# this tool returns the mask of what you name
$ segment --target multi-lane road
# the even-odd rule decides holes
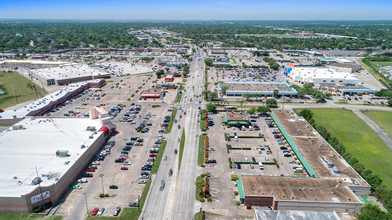
[[[196,175],[198,148],[198,129],[199,121],[198,112],[201,105],[201,98],[204,69],[204,60],[200,58],[198,52],[193,58],[189,76],[183,92],[182,99],[178,107],[181,107],[177,114],[176,118],[181,129],[175,124],[171,132],[167,137],[168,143],[164,153],[169,158],[165,161],[162,161],[157,175],[153,178],[153,182],[151,187],[140,219],[192,219],[195,212],[195,181]],[[182,158],[181,167],[178,166],[179,162],[179,154],[173,154],[176,148],[179,152],[180,142],[178,141],[181,137],[184,129],[185,135],[185,145]],[[162,191],[160,188],[161,180],[165,181],[165,187]],[[173,169],[173,175],[169,176],[169,169]],[[179,115],[184,116],[180,119]]]

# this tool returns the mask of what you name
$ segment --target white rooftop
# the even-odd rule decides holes
[[[31,69],[31,73],[35,74],[45,79],[53,79],[58,80],[72,78],[76,78],[88,76],[91,76],[106,75],[107,73],[97,70],[85,64],[64,64],[57,67],[32,70]]]
[[[0,114],[0,120],[4,119],[23,118],[33,111],[37,111],[44,108],[44,107],[49,106],[58,100],[71,94],[78,89],[88,84],[89,83],[99,83],[100,79],[96,79],[98,80],[93,80],[75,83],[69,85],[59,90],[54,92],[47,95],[42,98],[38,99],[27,105],[19,109],[15,110],[7,110],[1,113]]]
[[[93,140],[88,137],[94,132],[86,131],[87,126],[95,126],[96,130],[99,130],[101,126],[99,120],[83,119],[62,119],[58,118],[54,119],[29,118],[17,123],[25,129],[13,130],[12,127],[0,132],[0,196],[16,197],[30,192],[39,186],[31,184],[36,175],[35,167],[37,167],[39,176],[42,178],[41,186],[48,186],[57,182],[88,148],[81,149],[81,145],[91,146],[103,132],[100,132],[93,135]],[[69,157],[56,157],[56,150],[69,150]],[[50,180],[47,175],[51,176]],[[66,165],[66,161],[70,162]]]
[[[66,64],[66,62],[56,61],[50,61],[32,60],[2,60],[4,61],[0,61],[0,64],[23,64],[40,65],[57,65]]]
[[[358,78],[354,75],[347,72],[343,72],[337,71],[333,69],[328,68],[306,67],[294,67],[290,73],[289,74],[290,77],[296,80],[301,81],[315,81],[318,79],[332,79],[350,81],[357,81],[359,82]]]

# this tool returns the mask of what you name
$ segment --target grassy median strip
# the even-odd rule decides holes
[[[177,93],[176,100],[175,98],[175,103],[179,103],[180,102],[182,97],[182,93]]]
[[[158,155],[157,156],[151,171],[152,174],[156,174],[158,172],[158,168],[159,168],[162,157],[166,146],[167,142],[166,140],[163,140],[160,146]]]
[[[178,109],[176,108],[174,108],[172,112],[170,120],[167,128],[165,132],[165,134],[166,134],[170,133],[175,119],[176,115]]]
[[[200,120],[200,129],[205,129],[205,119],[206,115],[203,111],[200,116],[201,117]]]
[[[180,169],[182,160],[183,150],[184,152],[185,138],[185,129],[183,129],[182,135],[180,143],[179,156],[179,162],[178,169]]]
[[[200,166],[204,165],[204,152],[202,150],[202,146],[204,146],[205,139],[205,135],[204,134],[199,136],[199,141],[198,156],[198,166]]]

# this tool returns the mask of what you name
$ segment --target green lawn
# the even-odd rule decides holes
[[[119,220],[138,220],[139,217],[141,213],[138,208],[134,207],[131,208],[129,207],[122,209],[120,216],[118,217],[105,217],[91,216],[86,219],[89,220],[98,219]],[[140,198],[139,206],[140,210],[142,210],[148,193],[149,189],[151,185],[151,180],[147,180],[147,183],[146,183],[142,194]],[[114,210],[105,210],[105,212],[111,212]]]
[[[391,169],[385,169],[392,167],[392,152],[382,141],[371,128],[351,111],[340,109],[311,109],[314,114],[314,118],[317,125],[320,125],[326,128],[332,136],[336,137],[345,147],[347,152],[349,152],[354,156],[368,169],[379,175],[385,184],[386,185],[392,187],[392,180]]]
[[[366,115],[375,122],[391,137],[392,137],[392,112],[382,111],[366,111],[365,114]]]
[[[163,140],[160,146],[158,155],[157,156],[151,171],[152,174],[156,174],[158,170],[163,154],[164,151],[166,146],[167,142],[166,140]]]
[[[16,72],[10,72],[0,71],[0,89],[5,90],[6,94],[0,95],[0,109],[2,109],[24,102],[36,99],[46,94],[41,87],[40,87],[18,73]]]
[[[200,129],[205,129],[205,118],[206,114],[205,113],[201,113],[200,118]]]
[[[204,146],[205,139],[205,135],[200,135],[199,138],[199,142],[198,157],[198,166],[200,166],[204,164],[204,153],[201,149],[202,146]]]
[[[376,69],[386,66],[392,66],[392,61],[370,61],[371,65],[371,67],[375,68]]]
[[[45,220],[60,220],[64,217],[60,216],[54,216],[38,215],[20,214],[0,214],[0,219],[9,220],[40,220],[45,218]]]
[[[165,130],[165,134],[166,134],[170,133],[175,119],[177,111],[177,108],[174,108],[172,112],[170,121],[169,121],[167,129]]]
[[[179,157],[179,163],[178,168],[180,169],[181,167],[182,157],[184,149],[185,141],[185,129],[183,129],[181,138],[180,142]]]

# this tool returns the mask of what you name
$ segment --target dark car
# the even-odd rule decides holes
[[[110,185],[109,188],[112,189],[118,189],[118,186],[116,185]]]
[[[208,160],[208,163],[216,163],[218,162],[214,159],[212,160]]]
[[[93,174],[89,173],[85,173],[81,176],[84,177],[90,177],[88,178],[93,177]]]
[[[154,149],[150,150],[150,153],[158,153],[159,151],[159,149]]]
[[[121,210],[121,209],[122,208],[118,207],[114,210],[113,215],[114,216],[118,216]]]
[[[239,163],[237,163],[237,169],[241,169],[241,164]]]
[[[130,146],[134,145],[134,142],[133,141],[129,141],[125,144],[127,145],[131,145]]]
[[[129,203],[129,207],[139,207],[139,203]]]

